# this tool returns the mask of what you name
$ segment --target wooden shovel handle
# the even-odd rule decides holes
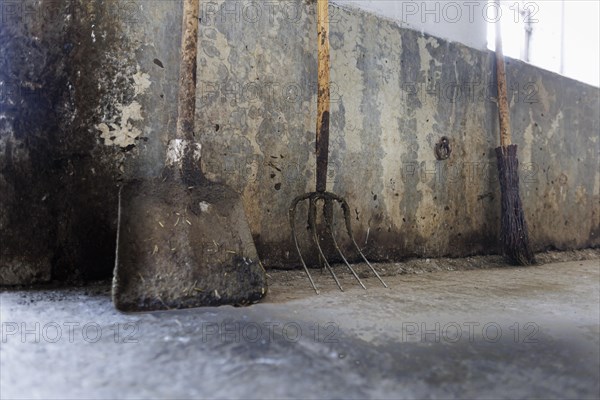
[[[199,18],[199,4],[200,0],[184,0],[182,30],[181,52],[179,84],[177,128],[176,133],[178,139],[194,140],[194,122],[196,99],[197,48],[198,42]]]
[[[330,107],[330,57],[329,34],[328,0],[317,0],[318,51],[318,86],[317,109],[316,148],[317,169],[316,173],[317,177],[316,188],[317,192],[322,192],[326,191],[328,163],[329,143]]]
[[[496,48],[495,52],[497,76],[498,95],[497,95],[499,119],[500,131],[500,141],[502,148],[511,145],[511,138],[510,123],[509,108],[507,90],[507,84],[505,64],[502,45],[502,37],[500,21],[495,21],[496,39]],[[499,1],[496,1],[497,6],[500,6]]]

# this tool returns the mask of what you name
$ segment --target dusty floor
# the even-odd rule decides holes
[[[392,276],[403,275],[419,275],[433,272],[481,270],[510,268],[502,256],[494,255],[486,255],[461,258],[438,258],[434,259],[416,258],[393,263],[373,263],[373,265],[385,282]],[[303,269],[292,270],[285,270],[269,269],[267,275],[270,291],[269,302],[275,302],[281,299],[285,300],[302,298],[315,293]],[[536,254],[536,260],[539,265],[571,261],[594,260],[600,259],[600,249],[580,249],[582,250],[559,251],[549,251]],[[328,271],[324,269],[310,269],[311,276],[318,282],[317,289],[321,291],[327,291],[338,290],[335,282]],[[334,272],[342,284],[342,288],[350,288],[358,284],[344,264],[333,265]],[[373,278],[374,275],[366,264],[352,264],[360,279]],[[381,285],[378,281],[374,280],[370,287]]]
[[[526,268],[484,268],[423,274],[415,267],[412,274],[386,276],[390,289],[384,289],[375,278],[366,278],[367,292],[359,288],[341,268],[337,267],[346,291],[341,293],[327,274],[313,273],[323,294],[316,296],[301,271],[269,271],[271,287],[267,302],[247,308],[223,308],[125,315],[114,311],[106,284],[66,290],[6,291],[0,294],[1,345],[0,350],[0,398],[287,398],[600,398],[600,263],[598,259],[547,264]],[[469,260],[456,260],[457,269],[469,269]],[[441,261],[421,261],[447,270]]]

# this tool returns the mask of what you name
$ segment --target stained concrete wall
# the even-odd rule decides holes
[[[114,261],[118,183],[130,176],[137,159],[137,149],[108,146],[96,126],[101,123],[115,123],[127,129],[134,123],[141,123],[135,111],[136,98],[145,87],[140,65],[145,63],[142,43],[154,27],[142,20],[141,5],[131,1],[4,1],[0,2],[1,19],[0,32],[1,63],[0,74],[0,283],[9,284],[75,278],[93,279],[109,276]],[[171,20],[179,20],[177,5],[156,2],[156,6],[149,10],[167,18],[172,7]],[[162,129],[169,115],[162,113],[160,117],[147,122],[143,130]],[[157,171],[149,161],[142,170]],[[155,78],[155,87],[160,84],[160,78]]]
[[[181,6],[179,1],[70,1],[31,3],[37,12],[7,19],[3,1],[3,23],[0,28],[2,100],[0,139],[0,284],[78,277],[93,278],[111,275],[114,255],[118,186],[127,178],[155,176],[162,168],[167,143],[174,130]],[[500,204],[493,150],[498,143],[492,55],[410,30],[359,10],[337,9],[331,27],[333,99],[329,189],[349,199],[356,238],[372,260],[496,253]],[[287,2],[203,2],[198,79],[197,138],[203,145],[202,167],[209,178],[226,183],[241,194],[260,255],[267,267],[297,264],[287,219],[289,204],[296,195],[314,189],[314,139],[316,107],[316,27],[313,1],[296,0]],[[535,249],[576,248],[600,245],[599,110],[599,89],[511,60],[508,67],[514,140],[520,147],[522,195]],[[435,160],[434,145],[442,135],[449,136],[454,151],[448,161]],[[301,244],[311,254],[305,232]],[[54,13],[44,14],[34,7],[46,7]]]
[[[461,43],[479,50],[487,50],[487,37],[488,21],[495,21],[498,15],[495,4],[486,0],[466,1],[449,1],[381,0],[332,0],[336,5],[361,9],[396,22],[402,27],[415,30],[450,41]]]

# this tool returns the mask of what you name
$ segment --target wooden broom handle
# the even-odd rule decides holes
[[[197,58],[197,53],[199,22],[199,4],[200,0],[184,0],[182,30],[181,52],[178,101],[178,111],[176,137],[179,139],[193,140],[194,134],[194,121],[196,100]]]
[[[328,0],[317,0],[318,51],[318,86],[317,109],[316,149],[317,169],[317,176],[316,191],[321,192],[326,191],[328,163],[329,143],[330,107],[330,56],[329,31]]]
[[[502,148],[511,145],[511,138],[510,123],[509,108],[507,90],[507,84],[505,64],[502,45],[502,37],[500,21],[499,20],[495,22],[496,37],[496,48],[495,52],[497,76],[498,95],[497,95],[499,119],[500,131],[500,141]],[[499,8],[500,4],[499,0],[496,0],[497,7]]]

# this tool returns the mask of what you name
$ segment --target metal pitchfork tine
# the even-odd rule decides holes
[[[324,200],[324,216],[327,229],[332,239],[334,246],[353,275],[365,290],[366,287],[345,257],[338,244],[333,231],[333,211],[332,207],[334,202],[340,203],[344,216],[346,231],[354,246],[354,247],[371,270],[380,281],[384,287],[388,288],[388,286],[383,280],[361,250],[353,237],[351,223],[350,208],[347,202],[341,197],[329,192],[312,192],[296,197],[292,203],[289,212],[290,223],[293,237],[296,248],[304,269],[311,284],[317,294],[320,293],[314,282],[300,249],[295,227],[295,221],[297,205],[302,201],[309,200],[309,207],[308,226],[312,233],[313,239],[318,249],[320,258],[324,261],[325,266],[331,274],[339,288],[343,291],[343,288],[333,270],[328,262],[320,245],[316,227],[316,205],[319,200]]]
[[[316,142],[317,174],[316,192],[308,193],[299,196],[294,199],[289,210],[289,216],[293,239],[302,264],[312,286],[317,294],[320,294],[309,271],[299,246],[295,226],[296,208],[301,201],[309,200],[308,219],[308,226],[319,253],[319,257],[331,274],[340,290],[344,290],[327,259],[320,245],[317,230],[317,202],[324,201],[323,213],[327,231],[331,237],[335,248],[353,275],[364,289],[367,289],[342,252],[334,235],[333,222],[333,207],[336,202],[341,206],[344,216],[346,230],[356,249],[362,258],[385,287],[388,287],[360,249],[354,238],[352,233],[350,208],[345,199],[335,194],[326,191],[329,144],[330,87],[330,65],[328,0],[317,0],[318,38],[318,91],[317,106],[318,110]]]

